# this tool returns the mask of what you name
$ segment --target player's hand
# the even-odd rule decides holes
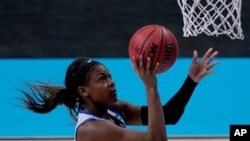
[[[189,69],[189,75],[192,80],[197,83],[203,78],[208,75],[214,72],[212,69],[212,68],[218,64],[218,61],[212,62],[213,59],[217,56],[219,52],[214,50],[213,48],[209,48],[202,58],[198,61],[198,53],[195,49],[193,55],[193,59],[191,65]]]
[[[147,88],[151,87],[155,87],[157,86],[157,82],[156,73],[159,66],[159,64],[158,62],[153,70],[149,69],[151,68],[151,58],[149,57],[148,56],[146,66],[144,66],[143,59],[142,55],[139,56],[139,60],[138,63],[135,59],[135,57],[132,58],[133,62],[133,67],[136,72],[142,80],[144,83],[144,84]]]

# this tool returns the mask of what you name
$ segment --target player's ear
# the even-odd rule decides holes
[[[81,96],[86,97],[90,94],[87,92],[87,88],[83,86],[79,86],[77,89],[77,91]]]

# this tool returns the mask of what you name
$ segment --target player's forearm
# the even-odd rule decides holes
[[[172,125],[177,123],[183,114],[184,112],[184,110],[194,91],[197,85],[197,83],[196,83],[188,76],[182,86],[176,94],[162,107],[164,111],[165,123],[166,124],[172,124]],[[148,112],[148,107],[146,106],[142,106],[141,111],[141,118],[143,125],[147,125],[148,123],[148,116],[147,118]]]
[[[166,133],[164,117],[164,115],[160,98],[158,91],[156,87],[147,87],[146,90],[147,94],[148,112],[148,136],[149,140],[160,141],[165,141],[167,140]]]
[[[182,86],[176,94],[163,106],[164,114],[167,120],[166,124],[176,124],[179,120],[183,114],[186,106],[188,103],[197,85],[197,83],[196,83],[188,76]],[[173,115],[169,117],[168,117],[169,115]]]
[[[168,109],[172,108],[183,109],[184,109],[191,97],[198,83],[196,83],[188,76],[181,87],[178,91],[164,106],[165,111],[169,111]]]

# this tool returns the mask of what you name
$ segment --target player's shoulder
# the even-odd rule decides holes
[[[104,120],[91,120],[89,121],[84,124],[80,126],[79,125],[78,132],[85,133],[88,131],[102,129],[99,127],[104,127],[102,126],[98,126],[100,125],[104,125],[102,124],[107,122]]]

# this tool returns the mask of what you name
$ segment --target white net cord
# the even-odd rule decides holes
[[[183,20],[184,24],[183,29],[183,36],[185,37],[194,36],[198,36],[198,34],[204,33],[209,36],[218,36],[224,34],[228,35],[231,39],[244,39],[243,31],[241,27],[241,18],[240,20],[241,14],[241,4],[242,4],[241,0],[177,0],[183,16]]]

